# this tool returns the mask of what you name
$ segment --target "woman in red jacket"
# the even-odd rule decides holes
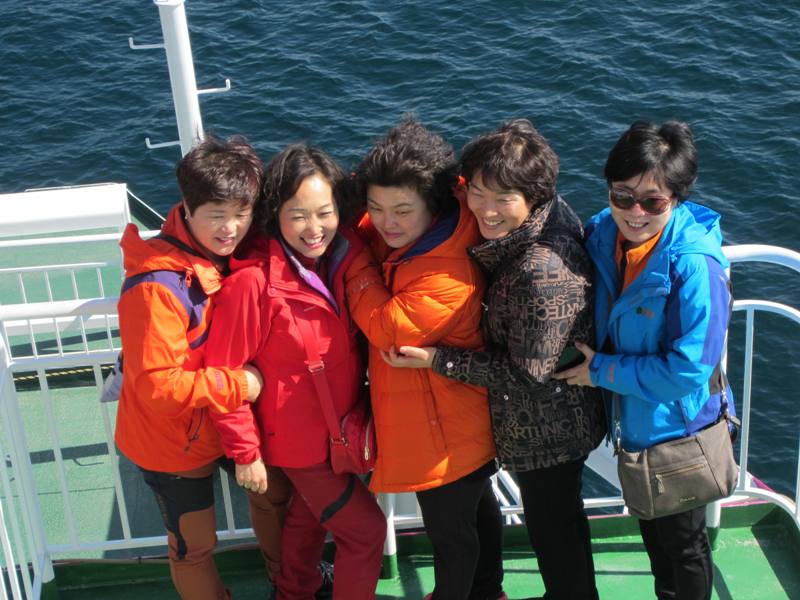
[[[336,412],[340,419],[355,403],[365,374],[356,341],[357,329],[350,319],[345,299],[343,273],[361,248],[359,240],[349,231],[339,228],[339,190],[345,178],[339,166],[322,151],[297,143],[279,153],[267,167],[264,191],[266,222],[254,226],[265,235],[255,241],[246,259],[232,262],[232,273],[219,294],[217,319],[208,341],[207,364],[243,365],[252,362],[264,376],[265,386],[253,409],[249,405],[215,419],[226,453],[247,473],[241,483],[246,487],[263,486],[265,465],[280,467],[297,490],[284,523],[281,569],[276,581],[278,600],[310,600],[321,583],[316,563],[321,556],[326,532],[332,533],[336,546],[334,600],[374,599],[381,563],[386,524],[381,510],[362,482],[354,475],[333,473],[329,458],[329,435],[308,365],[306,348],[297,323],[303,319],[310,326],[324,365]]]

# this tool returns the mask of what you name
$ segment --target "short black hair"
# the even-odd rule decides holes
[[[546,140],[527,119],[519,118],[504,123],[495,131],[482,135],[465,146],[463,150],[460,165],[461,175],[469,182],[478,172],[486,184],[493,184],[501,188],[519,190],[532,207],[538,206],[554,198],[556,194],[556,182],[559,171],[559,159]]]
[[[429,130],[412,115],[405,115],[401,121],[391,129],[385,137],[377,141],[358,167],[355,174],[356,194],[362,204],[366,202],[367,186],[406,187],[414,189],[423,199],[432,215],[439,215],[452,201],[452,192],[457,179],[456,170],[457,165],[453,148],[439,135]]]
[[[324,151],[319,148],[303,143],[295,143],[286,147],[271,159],[266,168],[263,192],[263,209],[258,212],[256,228],[265,233],[276,233],[278,229],[278,216],[281,206],[293,197],[305,179],[318,174],[330,184],[340,215],[340,223],[345,220],[342,214],[346,209],[342,200],[342,187],[345,180],[344,172],[337,162]]]
[[[191,215],[198,207],[208,203],[222,204],[231,202],[246,206],[254,205],[259,197],[264,173],[264,166],[253,147],[242,136],[233,136],[223,141],[209,134],[205,139],[192,148],[177,164],[176,175],[183,199]]]
[[[679,202],[687,198],[697,178],[697,152],[694,142],[693,132],[687,123],[678,121],[668,121],[659,126],[653,122],[641,120],[635,122],[622,135],[609,153],[604,169],[604,176],[609,186],[615,181],[624,181],[636,176],[650,172],[673,192]]]

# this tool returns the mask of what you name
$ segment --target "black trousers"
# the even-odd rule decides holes
[[[490,477],[496,470],[494,460],[473,472],[451,483],[415,494],[421,509],[426,532],[433,545],[435,584],[432,600],[497,600],[502,593],[503,568],[502,559],[502,517],[499,505],[492,489]]]
[[[711,597],[713,580],[713,565],[706,527],[706,507],[702,506],[688,511],[651,520],[640,520],[639,525],[642,536],[651,564],[651,570],[655,577],[655,592],[658,600],[707,600]]]
[[[578,460],[547,468],[516,473],[520,489],[528,535],[536,556],[546,591],[544,598],[548,600],[597,600],[598,594],[595,583],[595,575],[588,518],[584,510],[582,496],[582,474],[586,456]]]

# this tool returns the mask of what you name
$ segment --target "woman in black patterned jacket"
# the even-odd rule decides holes
[[[499,459],[518,479],[530,541],[536,553],[548,599],[591,600],[597,597],[588,523],[581,495],[582,470],[589,452],[597,446],[606,431],[602,403],[594,388],[570,386],[551,378],[576,341],[590,343],[593,339],[592,262],[583,247],[583,231],[577,215],[556,192],[558,157],[528,120],[516,119],[466,145],[462,155],[461,171],[468,184],[468,205],[476,217],[485,242],[468,251],[486,273],[489,282],[484,301],[483,331],[486,345],[485,351],[449,347],[427,348],[401,347],[384,357],[394,366],[427,367],[456,380],[488,387],[495,438]]]

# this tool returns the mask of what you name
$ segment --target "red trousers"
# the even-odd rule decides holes
[[[385,518],[376,501],[358,477],[349,474],[335,475],[327,461],[307,468],[282,468],[295,490],[283,528],[281,565],[280,573],[276,579],[279,600],[312,600],[321,583],[321,576],[317,566],[322,554],[326,533],[331,532],[336,546],[333,595],[334,600],[374,600],[382,561],[382,550],[386,532]]]

